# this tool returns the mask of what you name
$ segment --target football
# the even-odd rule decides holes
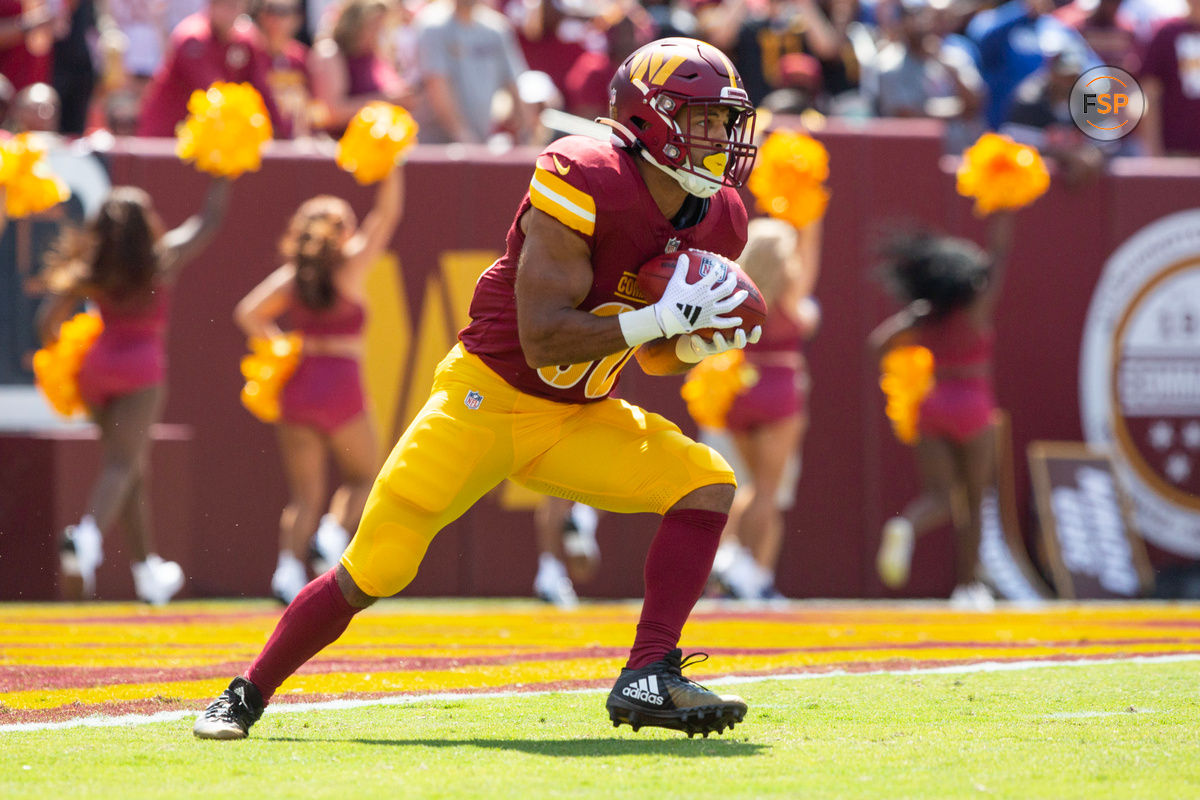
[[[741,316],[742,322],[738,327],[749,333],[756,325],[764,324],[767,313],[767,306],[759,289],[745,272],[733,261],[717,254],[695,249],[687,249],[656,256],[640,268],[637,277],[639,287],[651,303],[660,299],[674,273],[676,263],[681,253],[689,257],[687,277],[688,283],[695,283],[714,269],[721,270],[717,284],[726,279],[726,272],[731,270],[737,275],[737,290],[745,289],[748,294],[745,300],[737,307],[723,316]],[[694,331],[709,340],[717,329],[708,328]],[[724,331],[726,339],[736,328],[731,328]]]

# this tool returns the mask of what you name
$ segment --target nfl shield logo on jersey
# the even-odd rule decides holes
[[[470,390],[466,396],[464,402],[467,407],[473,410],[477,410],[482,403],[483,397],[480,393],[474,390]]]

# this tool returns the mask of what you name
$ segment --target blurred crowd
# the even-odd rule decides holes
[[[959,152],[985,130],[1000,130],[1060,160],[1070,176],[1087,176],[1109,155],[1200,155],[1200,0],[753,0],[0,0],[0,119],[6,131],[42,130],[77,136],[103,129],[115,135],[172,136],[192,92],[216,80],[249,81],[264,94],[278,138],[336,137],[363,104],[382,99],[409,108],[420,122],[423,143],[543,144],[560,134],[586,130],[588,121],[607,112],[607,83],[617,65],[637,46],[660,36],[681,35],[704,39],[721,48],[737,66],[755,103],[774,113],[818,113],[825,116],[930,118],[944,121],[947,152]],[[1072,124],[1067,103],[1074,80],[1091,66],[1116,65],[1136,76],[1150,101],[1137,135],[1109,144],[1092,144]]]

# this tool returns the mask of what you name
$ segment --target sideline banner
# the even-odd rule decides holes
[[[1131,235],[1108,258],[1094,290],[1083,331],[1079,375],[1081,417],[1087,443],[1111,453],[1114,469],[1131,498],[1135,527],[1147,541],[1170,552],[1193,558],[1200,557],[1200,211],[1199,207],[1160,218]]]
[[[1029,458],[1041,534],[1041,548],[1051,570],[1056,590],[1061,597],[1072,599],[1115,598],[1135,598],[1147,594],[1153,585],[1153,573],[1141,539],[1130,526],[1126,506],[1111,459],[1081,443],[1065,442],[1032,442],[1029,448]]]

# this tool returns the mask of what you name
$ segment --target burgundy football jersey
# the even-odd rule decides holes
[[[663,216],[641,177],[634,159],[640,157],[609,143],[572,135],[552,143],[538,157],[531,183],[508,232],[506,253],[479,278],[470,307],[471,322],[458,335],[467,350],[477,355],[511,385],[528,394],[563,402],[591,402],[607,396],[615,386],[619,373],[634,352],[631,348],[592,362],[533,369],[527,365],[519,343],[515,297],[516,270],[525,238],[518,221],[531,206],[550,215],[582,237],[590,248],[594,276],[591,290],[578,308],[603,316],[643,307],[647,301],[638,288],[635,276],[642,263],[670,249],[699,248],[737,259],[746,242],[747,212],[738,194],[727,186],[712,197],[705,217],[694,226],[678,230]]]

